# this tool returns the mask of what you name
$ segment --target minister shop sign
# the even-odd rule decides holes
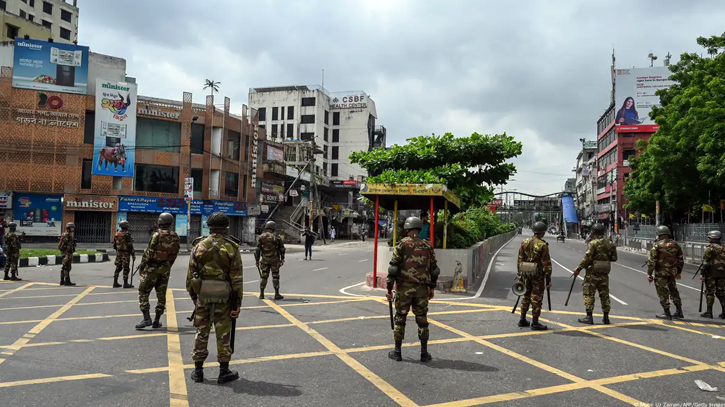
[[[96,85],[95,125],[94,134],[94,150],[92,170],[92,174],[97,175],[128,177],[134,177],[136,138],[136,119],[137,85],[132,83],[105,81],[99,80]]]

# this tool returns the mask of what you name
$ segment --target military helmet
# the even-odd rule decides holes
[[[272,230],[276,230],[276,223],[273,221],[267,221],[265,225],[265,229]]]
[[[605,226],[603,224],[599,223],[596,224],[592,226],[592,233],[599,234],[604,234],[606,230]]]
[[[70,222],[66,224],[66,229],[75,228],[75,227],[74,223]]]
[[[210,228],[224,228],[224,229],[229,227],[230,221],[228,216],[222,212],[214,212],[208,217],[207,222],[207,226]]]
[[[11,229],[15,229],[17,228],[17,224],[15,222],[11,222],[8,224],[8,228]]]
[[[672,236],[671,235],[670,229],[666,226],[659,226],[657,229],[656,234],[657,232],[657,236],[666,235]]]
[[[423,226],[423,224],[420,218],[416,217],[410,217],[405,220],[403,228],[404,227],[405,230],[409,230],[416,229],[422,230]]]
[[[169,226],[173,223],[174,219],[172,214],[168,213],[163,213],[159,216],[158,221],[158,225],[161,226]]]
[[[718,230],[713,230],[708,233],[708,238],[716,240],[721,240],[722,236],[722,233]]]
[[[124,220],[119,223],[119,227],[122,229],[126,229],[129,228],[129,222]]]
[[[538,234],[539,233],[545,233],[547,229],[546,224],[540,221],[535,223],[534,224],[532,228],[533,232]]]

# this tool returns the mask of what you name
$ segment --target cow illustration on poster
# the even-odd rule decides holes
[[[134,177],[135,151],[137,86],[131,83],[100,81],[97,83],[96,98],[96,116],[94,138],[94,153],[93,174],[129,177]]]

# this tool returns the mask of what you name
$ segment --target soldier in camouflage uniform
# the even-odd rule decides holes
[[[60,274],[60,286],[74,286],[77,284],[70,282],[70,272],[72,268],[73,254],[76,249],[76,240],[74,236],[75,225],[69,222],[66,226],[66,232],[61,237],[58,248],[60,251],[63,259]]]
[[[274,300],[280,300],[284,298],[279,292],[279,268],[284,265],[286,250],[282,240],[273,233],[276,228],[276,224],[272,221],[268,221],[265,225],[265,232],[259,237],[255,255],[256,266],[261,271],[260,288],[260,299],[264,299],[264,293],[270,273],[272,274],[273,282],[275,293]]]
[[[671,233],[668,227],[660,225],[657,229],[658,240],[653,246],[649,254],[647,277],[649,282],[655,281],[656,291],[664,311],[664,313],[655,316],[658,318],[671,320],[673,317],[678,318],[684,318],[682,310],[682,302],[677,287],[676,280],[680,280],[682,270],[684,266],[684,256],[681,248],[671,237]],[[676,312],[673,316],[670,312],[670,306],[669,302],[670,296],[676,308]],[[656,275],[652,277],[653,272]]]
[[[19,240],[15,232],[17,227],[16,223],[12,222],[8,224],[9,231],[5,238],[6,253],[7,257],[4,272],[4,280],[21,281],[23,280],[18,277],[18,267],[21,245]]]
[[[722,233],[716,229],[708,233],[709,240],[709,244],[704,253],[702,263],[702,268],[701,281],[705,284],[707,309],[701,316],[708,318],[713,318],[712,308],[713,308],[715,297],[717,297],[720,303],[722,312],[718,317],[725,320],[725,247],[721,243]]]
[[[518,327],[531,327],[532,330],[546,330],[547,326],[538,322],[541,311],[545,288],[550,288],[551,282],[552,268],[548,245],[543,239],[546,232],[546,225],[542,222],[536,222],[533,226],[534,237],[524,239],[520,247],[517,260],[518,280],[524,284],[526,288],[521,305],[521,315]],[[532,322],[527,321],[526,315],[530,305],[532,305]]]
[[[419,237],[419,233],[423,227],[422,221],[416,217],[410,217],[403,223],[408,237],[403,238],[395,248],[391,259],[387,277],[387,299],[391,302],[393,286],[397,283],[397,290],[395,298],[395,327],[394,331],[395,349],[389,352],[389,358],[398,361],[402,361],[401,346],[404,338],[407,316],[411,306],[418,328],[418,337],[421,343],[421,362],[429,362],[432,358],[426,349],[429,338],[429,325],[427,317],[429,299],[434,298],[434,291],[440,271],[437,264],[433,248],[430,242]]]
[[[119,273],[123,270],[123,288],[133,288],[133,286],[128,283],[130,268],[129,262],[132,257],[135,262],[135,252],[132,237],[129,230],[129,224],[126,220],[119,222],[120,231],[118,231],[114,237],[114,249],[117,253],[115,264],[116,268],[114,274],[114,280],[113,287],[116,288],[122,287],[118,282]]]
[[[162,213],[158,220],[159,230],[152,235],[139,266],[139,272],[141,279],[139,286],[139,302],[144,318],[135,328],[139,329],[151,326],[156,329],[161,327],[160,319],[165,310],[166,292],[171,270],[179,251],[180,246],[178,234],[170,230],[174,217],[169,213]],[[150,316],[150,309],[149,296],[152,290],[156,291],[157,300],[155,319],[152,323]]]
[[[195,314],[194,325],[197,329],[192,359],[196,365],[191,377],[194,382],[203,382],[203,364],[209,354],[208,347],[209,335],[212,325],[215,329],[217,344],[217,357],[220,367],[218,383],[226,383],[239,378],[238,372],[229,369],[229,364],[233,351],[231,342],[232,320],[238,318],[243,297],[243,267],[239,247],[239,242],[228,235],[229,219],[224,213],[216,212],[209,216],[207,222],[211,235],[207,237],[199,237],[193,243],[194,247],[191,253],[186,282],[186,288],[195,304]]]
[[[609,293],[609,273],[611,269],[610,262],[616,262],[618,258],[616,248],[609,239],[603,236],[606,230],[605,226],[601,224],[595,224],[592,229],[592,239],[588,245],[588,249],[579,265],[574,271],[574,278],[579,275],[581,270],[586,270],[586,274],[584,278],[583,287],[584,302],[586,310],[587,316],[578,320],[582,324],[593,324],[593,312],[595,301],[595,295],[597,291],[599,292],[603,317],[602,324],[610,324],[609,315],[611,308]]]

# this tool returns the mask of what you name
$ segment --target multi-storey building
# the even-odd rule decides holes
[[[596,212],[595,208],[596,202],[597,177],[592,175],[597,171],[597,142],[581,139],[582,145],[582,150],[578,153],[576,165],[574,169],[576,173],[575,183],[576,187],[576,203],[580,227],[584,228],[588,228],[596,218]]]
[[[44,40],[52,40],[59,43],[78,43],[78,22],[79,10],[77,6],[77,0],[70,1],[56,0],[0,0],[0,21],[2,25],[2,41],[12,41],[17,37],[28,35],[32,38]]]

